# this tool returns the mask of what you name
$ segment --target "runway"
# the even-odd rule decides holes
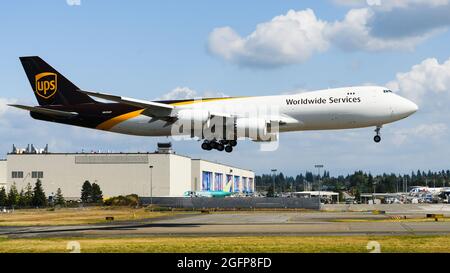
[[[0,236],[6,236],[10,238],[41,238],[64,237],[100,237],[167,236],[272,236],[279,235],[318,236],[337,235],[341,236],[364,235],[433,235],[450,234],[450,221],[423,221],[424,215],[416,212],[401,214],[409,219],[417,217],[417,221],[390,220],[390,215],[375,215],[369,212],[228,212],[219,213],[182,215],[166,218],[128,222],[116,222],[104,224],[73,226],[6,227],[0,227]]]

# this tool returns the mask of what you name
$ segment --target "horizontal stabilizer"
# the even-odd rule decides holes
[[[142,114],[154,117],[168,117],[172,115],[172,111],[174,110],[174,106],[166,104],[155,102],[130,98],[114,95],[95,92],[80,90],[77,91],[90,96],[91,96],[107,100],[130,105],[137,107],[142,107],[140,108],[146,109]]]
[[[74,112],[69,112],[57,110],[50,109],[39,107],[27,106],[23,105],[19,105],[9,104],[9,106],[10,106],[24,110],[26,110],[28,111],[42,114],[68,118],[78,115],[78,113]]]

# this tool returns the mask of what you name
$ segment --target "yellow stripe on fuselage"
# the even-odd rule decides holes
[[[116,125],[122,122],[138,116],[146,109],[139,109],[141,110],[134,111],[115,117],[104,122],[97,126],[96,129],[105,130],[109,130]]]
[[[138,116],[146,109],[141,109],[139,110],[133,111],[113,118],[106,121],[97,126],[96,129],[105,130],[109,130],[113,127],[122,122]],[[169,105],[176,106],[188,105],[198,103],[207,102],[218,101],[236,99],[243,98],[247,98],[245,97],[227,97],[223,98],[216,98],[202,99],[185,101],[172,103],[169,103]]]

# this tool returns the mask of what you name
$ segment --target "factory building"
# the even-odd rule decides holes
[[[79,199],[82,185],[86,180],[92,183],[97,183],[101,187],[104,197],[132,194],[137,194],[144,197],[182,197],[186,191],[230,191],[242,194],[251,194],[254,190],[254,172],[231,166],[176,154],[171,148],[171,144],[164,144],[158,144],[158,150],[152,153],[49,153],[47,148],[43,150],[37,150],[33,148],[21,149],[13,148],[13,152],[7,154],[6,160],[0,161],[0,186],[4,185],[9,186],[15,183],[19,191],[29,183],[33,185],[37,179],[41,179],[46,195],[53,195],[59,187],[67,199]]]

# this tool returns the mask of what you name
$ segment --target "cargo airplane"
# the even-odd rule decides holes
[[[383,125],[403,119],[419,110],[416,104],[394,93],[387,88],[376,86],[361,86],[330,89],[286,95],[246,97],[237,97],[149,101],[83,90],[79,88],[39,57],[21,57],[20,60],[40,106],[31,106],[14,104],[10,106],[29,111],[34,119],[124,134],[144,136],[169,136],[180,135],[204,140],[201,146],[205,151],[213,149],[230,153],[237,144],[237,140],[245,138],[255,141],[277,141],[279,132],[286,132],[310,130],[328,130],[375,127],[374,142],[381,142],[380,130]],[[275,106],[277,110],[261,114],[259,109]],[[201,124],[199,131],[195,125],[184,130],[180,123],[186,125]],[[253,107],[257,109],[258,115],[250,115],[248,110]],[[215,119],[222,123],[211,122]],[[101,98],[101,102],[93,98]]]

